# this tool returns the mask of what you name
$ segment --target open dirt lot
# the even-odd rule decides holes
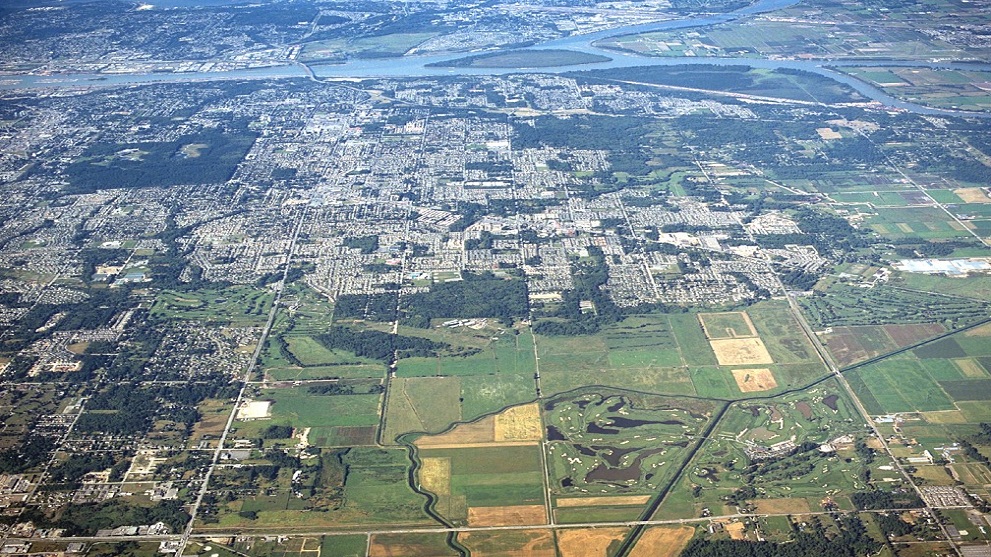
[[[772,372],[768,369],[763,368],[759,369],[742,369],[732,370],[733,376],[742,393],[755,392],[770,390],[778,386]]]
[[[966,203],[991,203],[991,199],[982,188],[964,188],[960,189],[957,189],[952,192],[962,199]]]
[[[646,530],[630,553],[630,557],[677,557],[695,533],[695,529],[687,526],[680,527],[652,527]]]
[[[496,526],[519,525],[540,525],[548,523],[544,505],[517,505],[515,506],[487,507],[469,507],[468,512],[468,526]]]
[[[643,505],[650,501],[650,495],[638,496],[632,495],[630,496],[585,497],[579,497],[560,499],[556,502],[557,506],[562,508],[569,507],[613,506],[639,505]]]
[[[793,498],[780,498],[776,499],[761,499],[754,501],[760,514],[771,514],[792,513],[797,514],[810,512],[810,508],[808,503],[805,499]]]
[[[560,557],[606,557],[609,545],[614,541],[621,541],[628,532],[628,528],[597,528],[595,529],[566,529],[558,531],[558,549]]]
[[[745,338],[743,339],[722,339],[709,341],[712,348],[720,365],[739,365],[768,364],[774,363],[761,338]]]
[[[746,539],[745,529],[745,525],[741,522],[731,522],[733,523],[726,524],[725,528],[727,532],[733,540],[742,540]]]

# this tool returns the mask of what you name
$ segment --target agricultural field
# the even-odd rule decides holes
[[[853,364],[915,344],[942,334],[946,331],[942,324],[935,323],[870,326],[850,326],[832,327],[830,332],[820,334],[820,338],[832,357],[841,367]]]
[[[322,447],[349,446],[350,441],[360,445],[374,442],[379,423],[380,407],[382,402],[381,385],[377,380],[349,382],[310,383],[304,387],[294,387],[290,384],[278,388],[258,389],[253,399],[271,402],[268,415],[258,418],[244,418],[236,422],[233,431],[237,439],[252,439],[262,437],[265,430],[273,426],[287,426],[292,428],[296,439],[301,443]]]
[[[988,91],[987,84],[991,79],[988,72],[956,70],[937,70],[926,68],[870,67],[872,68],[843,68],[844,72],[880,87],[895,96],[934,106],[965,110],[985,111],[991,109],[991,92]]]
[[[628,528],[616,527],[604,527],[602,528],[586,529],[572,528],[561,530],[557,533],[557,547],[559,557],[607,556],[612,554],[629,532]]]
[[[851,382],[865,406],[873,413],[961,411],[966,416],[971,406],[959,404],[986,399],[991,395],[991,377],[987,367],[991,362],[991,330],[982,326],[923,344],[909,351],[857,368],[849,373]],[[969,417],[966,421],[981,421],[981,413]]]
[[[447,535],[442,533],[438,534],[428,533],[411,533],[409,534],[377,534],[371,537],[367,553],[367,557],[396,557],[400,556],[417,557],[453,557],[459,554],[447,544]]]
[[[929,240],[940,239],[966,239],[971,237],[968,226],[955,219],[939,208],[923,206],[911,207],[875,207],[876,215],[871,217],[867,221],[873,230],[885,237],[893,239],[914,238],[921,238]],[[956,208],[955,212],[960,212],[960,208]],[[981,211],[988,211],[985,206]]]
[[[547,519],[543,488],[543,470],[539,444],[543,434],[538,406],[534,403],[510,408],[471,423],[461,424],[442,434],[423,436],[414,441],[419,463],[417,478],[419,486],[437,497],[433,507],[441,516],[456,523],[491,526],[506,525],[545,524]],[[524,501],[514,505],[511,501]]]
[[[596,385],[630,387],[647,392],[671,394],[695,394],[695,389],[684,367],[688,364],[715,364],[715,357],[704,336],[701,324],[693,314],[632,316],[592,336],[537,336],[535,340],[540,361],[541,387],[545,396],[592,384]]]
[[[687,526],[675,527],[655,526],[647,529],[643,532],[630,553],[631,557],[674,557],[678,556],[696,532],[694,528]]]
[[[471,555],[481,557],[509,557],[517,555],[531,555],[535,557],[557,557],[554,536],[550,530],[507,530],[505,531],[479,531],[459,534],[458,541],[471,552]]]

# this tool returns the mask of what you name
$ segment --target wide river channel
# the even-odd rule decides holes
[[[526,49],[566,49],[607,56],[609,61],[582,65],[533,68],[466,68],[434,67],[430,65],[464,57],[465,53],[366,60],[352,60],[342,64],[310,66],[309,70],[300,64],[251,69],[211,72],[124,74],[71,74],[43,75],[25,74],[0,76],[0,89],[40,88],[74,86],[102,86],[168,82],[208,81],[230,79],[298,78],[377,78],[476,75],[497,75],[528,72],[557,73],[586,70],[644,66],[703,64],[727,66],[736,65],[767,69],[785,68],[813,72],[847,85],[865,97],[888,107],[925,115],[963,116],[991,119],[991,114],[959,110],[929,107],[892,97],[876,87],[830,68],[844,66],[890,66],[991,71],[991,63],[952,63],[900,60],[778,60],[726,57],[650,57],[627,52],[600,49],[593,44],[603,39],[647,32],[709,26],[732,21],[750,15],[774,11],[797,4],[801,0],[759,0],[751,5],[729,13],[695,17],[628,26],[548,41]]]

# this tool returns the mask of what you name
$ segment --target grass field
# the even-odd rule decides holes
[[[340,536],[324,536],[322,540],[318,557],[365,557],[368,543],[367,536],[363,535],[344,535]]]
[[[544,394],[553,394],[588,385],[597,385],[627,387],[650,392],[673,394],[696,394],[691,379],[683,366],[692,362],[715,364],[715,357],[706,340],[698,317],[690,314],[632,316],[591,336],[559,337],[541,336],[536,339],[540,360],[541,384]]]
[[[385,426],[382,437],[385,442],[391,442],[400,435],[411,432],[440,432],[462,418],[460,401],[461,393],[460,379],[456,377],[424,377],[422,378],[394,378],[391,382],[386,403]]]
[[[341,350],[330,350],[314,338],[310,336],[294,336],[285,336],[289,351],[306,367],[347,364],[370,365],[376,363],[374,360],[358,357],[352,353]]]
[[[479,353],[467,357],[443,355],[431,358],[416,357],[399,360],[397,376],[406,377],[443,375],[448,376],[467,376],[480,375],[493,376],[517,374],[532,375],[535,366],[532,336],[528,330],[506,329],[490,324],[479,329],[465,327],[451,328],[443,327],[426,330],[404,327],[400,329],[400,334],[422,337],[456,347],[460,346],[478,349]]]
[[[347,395],[318,395],[309,393],[305,388],[260,389],[257,399],[274,401],[271,407],[271,419],[235,422],[234,430],[237,437],[250,439],[259,437],[262,430],[272,425],[289,425],[296,429],[311,428],[324,431],[335,426],[377,428],[379,421],[379,410],[382,396],[377,394]]]
[[[289,365],[266,367],[265,372],[267,379],[274,381],[297,381],[321,379],[327,379],[382,378],[385,373],[385,366],[380,363],[374,364],[343,365],[325,366],[301,367]]]
[[[725,312],[721,313],[707,313],[697,314],[707,338],[713,339],[756,337],[757,333],[753,326],[749,316],[744,312]]]
[[[212,528],[240,528],[244,527],[277,528],[287,533],[317,528],[332,530],[352,530],[361,525],[385,524],[426,525],[430,520],[423,512],[424,499],[405,484],[410,465],[407,450],[356,447],[348,450],[323,450],[319,460],[310,460],[301,468],[302,476],[293,483],[294,470],[283,468],[274,480],[254,479],[257,495],[234,500],[221,506],[218,523],[198,523],[196,528],[208,531]],[[233,482],[246,488],[243,469],[224,469],[218,476],[218,484]],[[255,511],[255,518],[244,517],[238,511]]]
[[[461,404],[462,420],[471,420],[477,417],[500,409],[515,404],[523,403],[536,398],[534,379],[529,375],[500,375],[468,376],[459,378],[461,387]]]
[[[794,364],[820,362],[815,350],[792,315],[790,309],[786,303],[772,300],[757,304],[748,309],[748,314],[754,325],[756,333],[760,336],[770,357],[778,364]]]

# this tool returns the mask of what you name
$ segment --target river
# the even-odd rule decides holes
[[[947,63],[901,60],[779,60],[726,57],[652,57],[598,48],[595,43],[604,39],[640,33],[709,26],[728,22],[746,16],[778,10],[797,4],[800,0],[759,0],[734,12],[634,25],[547,41],[527,49],[569,49],[608,57],[610,61],[583,65],[532,69],[539,73],[562,73],[574,71],[644,66],[665,66],[691,64],[738,65],[767,69],[791,69],[817,73],[849,86],[865,97],[888,107],[925,115],[964,116],[991,118],[991,114],[930,107],[895,98],[876,87],[830,68],[848,66],[890,66],[991,71],[991,63]],[[130,74],[65,74],[42,76],[28,74],[0,76],[0,89],[17,89],[47,87],[117,85],[176,82],[212,81],[228,79],[308,78],[311,71],[315,78],[380,78],[470,75],[501,75],[526,72],[525,68],[492,68],[434,67],[430,65],[464,57],[464,53],[427,56],[414,56],[375,60],[351,60],[344,64],[310,66],[309,71],[300,65],[294,65],[212,72]]]

